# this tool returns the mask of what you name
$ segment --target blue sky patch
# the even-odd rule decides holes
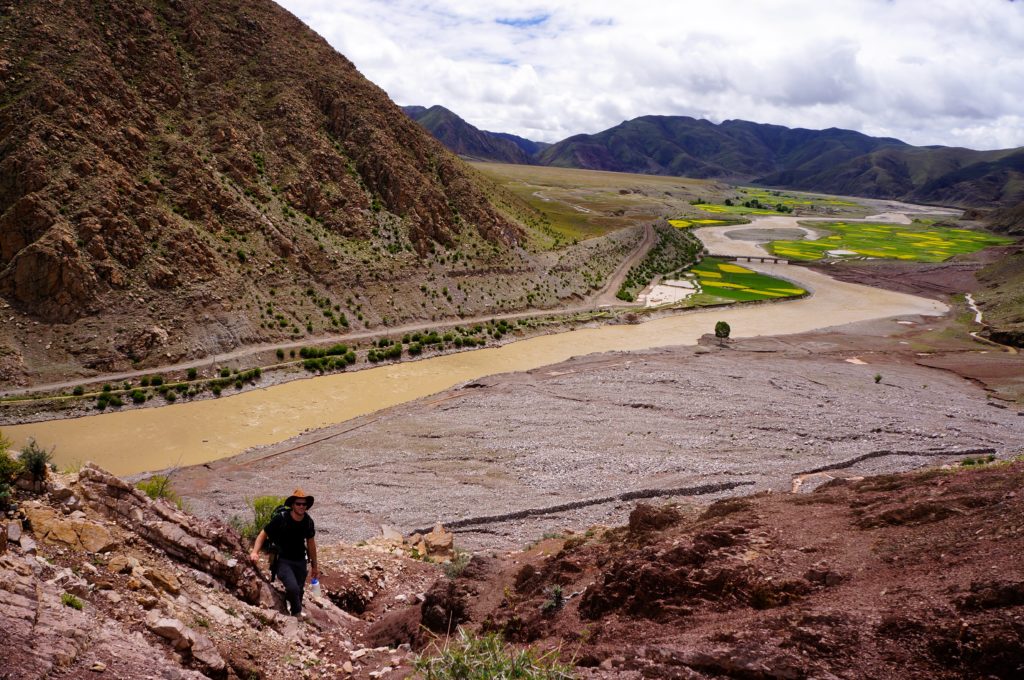
[[[531,17],[515,18],[499,18],[495,19],[496,23],[517,28],[528,28],[542,25],[550,19],[550,14],[546,13],[536,15]]]

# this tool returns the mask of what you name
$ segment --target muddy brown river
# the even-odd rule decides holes
[[[358,371],[299,380],[222,398],[71,419],[4,427],[2,432],[19,446],[31,437],[46,447],[55,447],[54,462],[61,468],[90,460],[118,475],[197,464],[237,454],[249,448],[284,441],[306,430],[320,428],[449,389],[455,385],[497,373],[523,371],[563,361],[573,356],[610,351],[629,351],[663,346],[694,344],[721,319],[731,324],[733,337],[791,334],[867,320],[900,316],[937,316],[945,313],[948,307],[934,300],[842,282],[799,266],[743,263],[751,268],[789,280],[814,293],[809,297],[795,301],[690,311],[636,325],[622,325],[578,330],[526,339],[501,346],[428,358]]]

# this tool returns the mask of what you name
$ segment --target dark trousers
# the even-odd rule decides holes
[[[307,565],[305,561],[290,560],[279,558],[277,562],[277,576],[285,587],[287,599],[291,615],[299,615],[302,610],[302,601],[307,572]]]

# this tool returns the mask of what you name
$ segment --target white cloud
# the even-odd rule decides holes
[[[546,2],[507,0],[386,0],[278,0],[331,43],[399,104],[442,104],[480,128],[517,134],[540,141],[555,141],[579,132],[596,132],[644,114],[687,115],[715,120],[737,119],[807,128],[844,127],[913,143],[992,148],[1024,146],[1024,121],[1020,115],[1024,78],[1024,3],[1005,0],[773,0],[674,0],[553,0]]]

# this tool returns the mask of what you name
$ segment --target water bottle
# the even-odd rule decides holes
[[[311,593],[313,596],[318,598],[321,597],[321,588],[320,583],[318,579],[315,578],[311,580],[310,587]]]

